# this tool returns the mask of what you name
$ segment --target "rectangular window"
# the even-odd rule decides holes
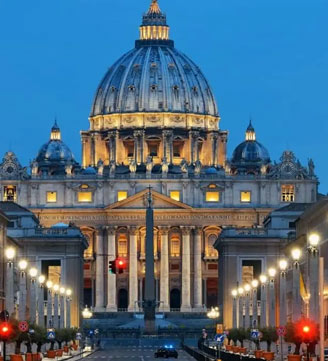
[[[250,203],[251,201],[251,192],[249,191],[241,191],[240,193],[240,197],[241,203]]]
[[[128,198],[128,192],[126,191],[118,191],[117,194],[117,200],[120,201],[124,200]]]
[[[206,202],[219,202],[220,198],[219,192],[211,191],[207,191],[206,194]]]
[[[92,202],[92,192],[78,192],[78,202],[83,203],[88,203]]]
[[[5,186],[3,190],[3,200],[6,201],[17,201],[17,197],[16,186],[8,185],[9,186]]]
[[[180,201],[180,191],[170,191],[170,198],[177,201]]]
[[[124,238],[122,238],[118,240],[118,255],[121,257],[126,257],[128,253],[127,244],[127,240]]]
[[[180,240],[178,239],[172,239],[171,242],[171,256],[174,257],[179,257],[180,255]]]
[[[294,185],[282,185],[281,192],[281,201],[284,202],[294,202],[295,200],[295,189]]]
[[[157,157],[158,155],[158,144],[149,144],[148,146],[149,152],[149,156],[153,157]]]
[[[57,192],[53,191],[48,191],[46,195],[47,199],[47,203],[56,203],[57,201]]]

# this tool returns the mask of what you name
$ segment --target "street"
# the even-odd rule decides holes
[[[98,351],[84,359],[88,360],[92,360],[96,361],[103,360],[126,360],[131,358],[137,361],[153,360],[155,359],[154,354],[157,349],[156,347],[140,347],[131,346],[127,347],[117,347],[101,351]],[[195,360],[181,349],[178,348],[179,360]],[[169,358],[166,360],[176,360],[173,358]]]

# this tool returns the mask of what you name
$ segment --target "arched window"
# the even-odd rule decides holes
[[[170,251],[171,257],[180,257],[180,239],[177,235],[173,235],[171,238],[170,245]]]

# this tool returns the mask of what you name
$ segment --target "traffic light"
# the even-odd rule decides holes
[[[114,261],[109,261],[109,267],[108,265],[109,269],[109,273],[116,274],[116,260],[112,260]]]
[[[4,322],[0,324],[0,339],[3,341],[7,341],[10,337],[12,332],[12,328],[11,324],[7,322]]]
[[[117,269],[119,274],[122,274],[126,268],[126,261],[123,259],[122,259],[118,258],[120,259],[116,259],[116,269]]]
[[[310,343],[315,341],[319,339],[319,328],[317,324],[313,321],[309,319],[300,319],[296,324],[296,331],[298,335],[302,342],[306,343]]]

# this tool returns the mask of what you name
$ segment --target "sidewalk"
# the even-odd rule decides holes
[[[53,358],[49,358],[45,357],[41,360],[44,361],[60,361],[64,360],[77,361],[86,357],[92,354],[98,350],[93,350],[91,351],[82,351],[84,352],[77,351],[72,354],[72,355],[59,357]]]

